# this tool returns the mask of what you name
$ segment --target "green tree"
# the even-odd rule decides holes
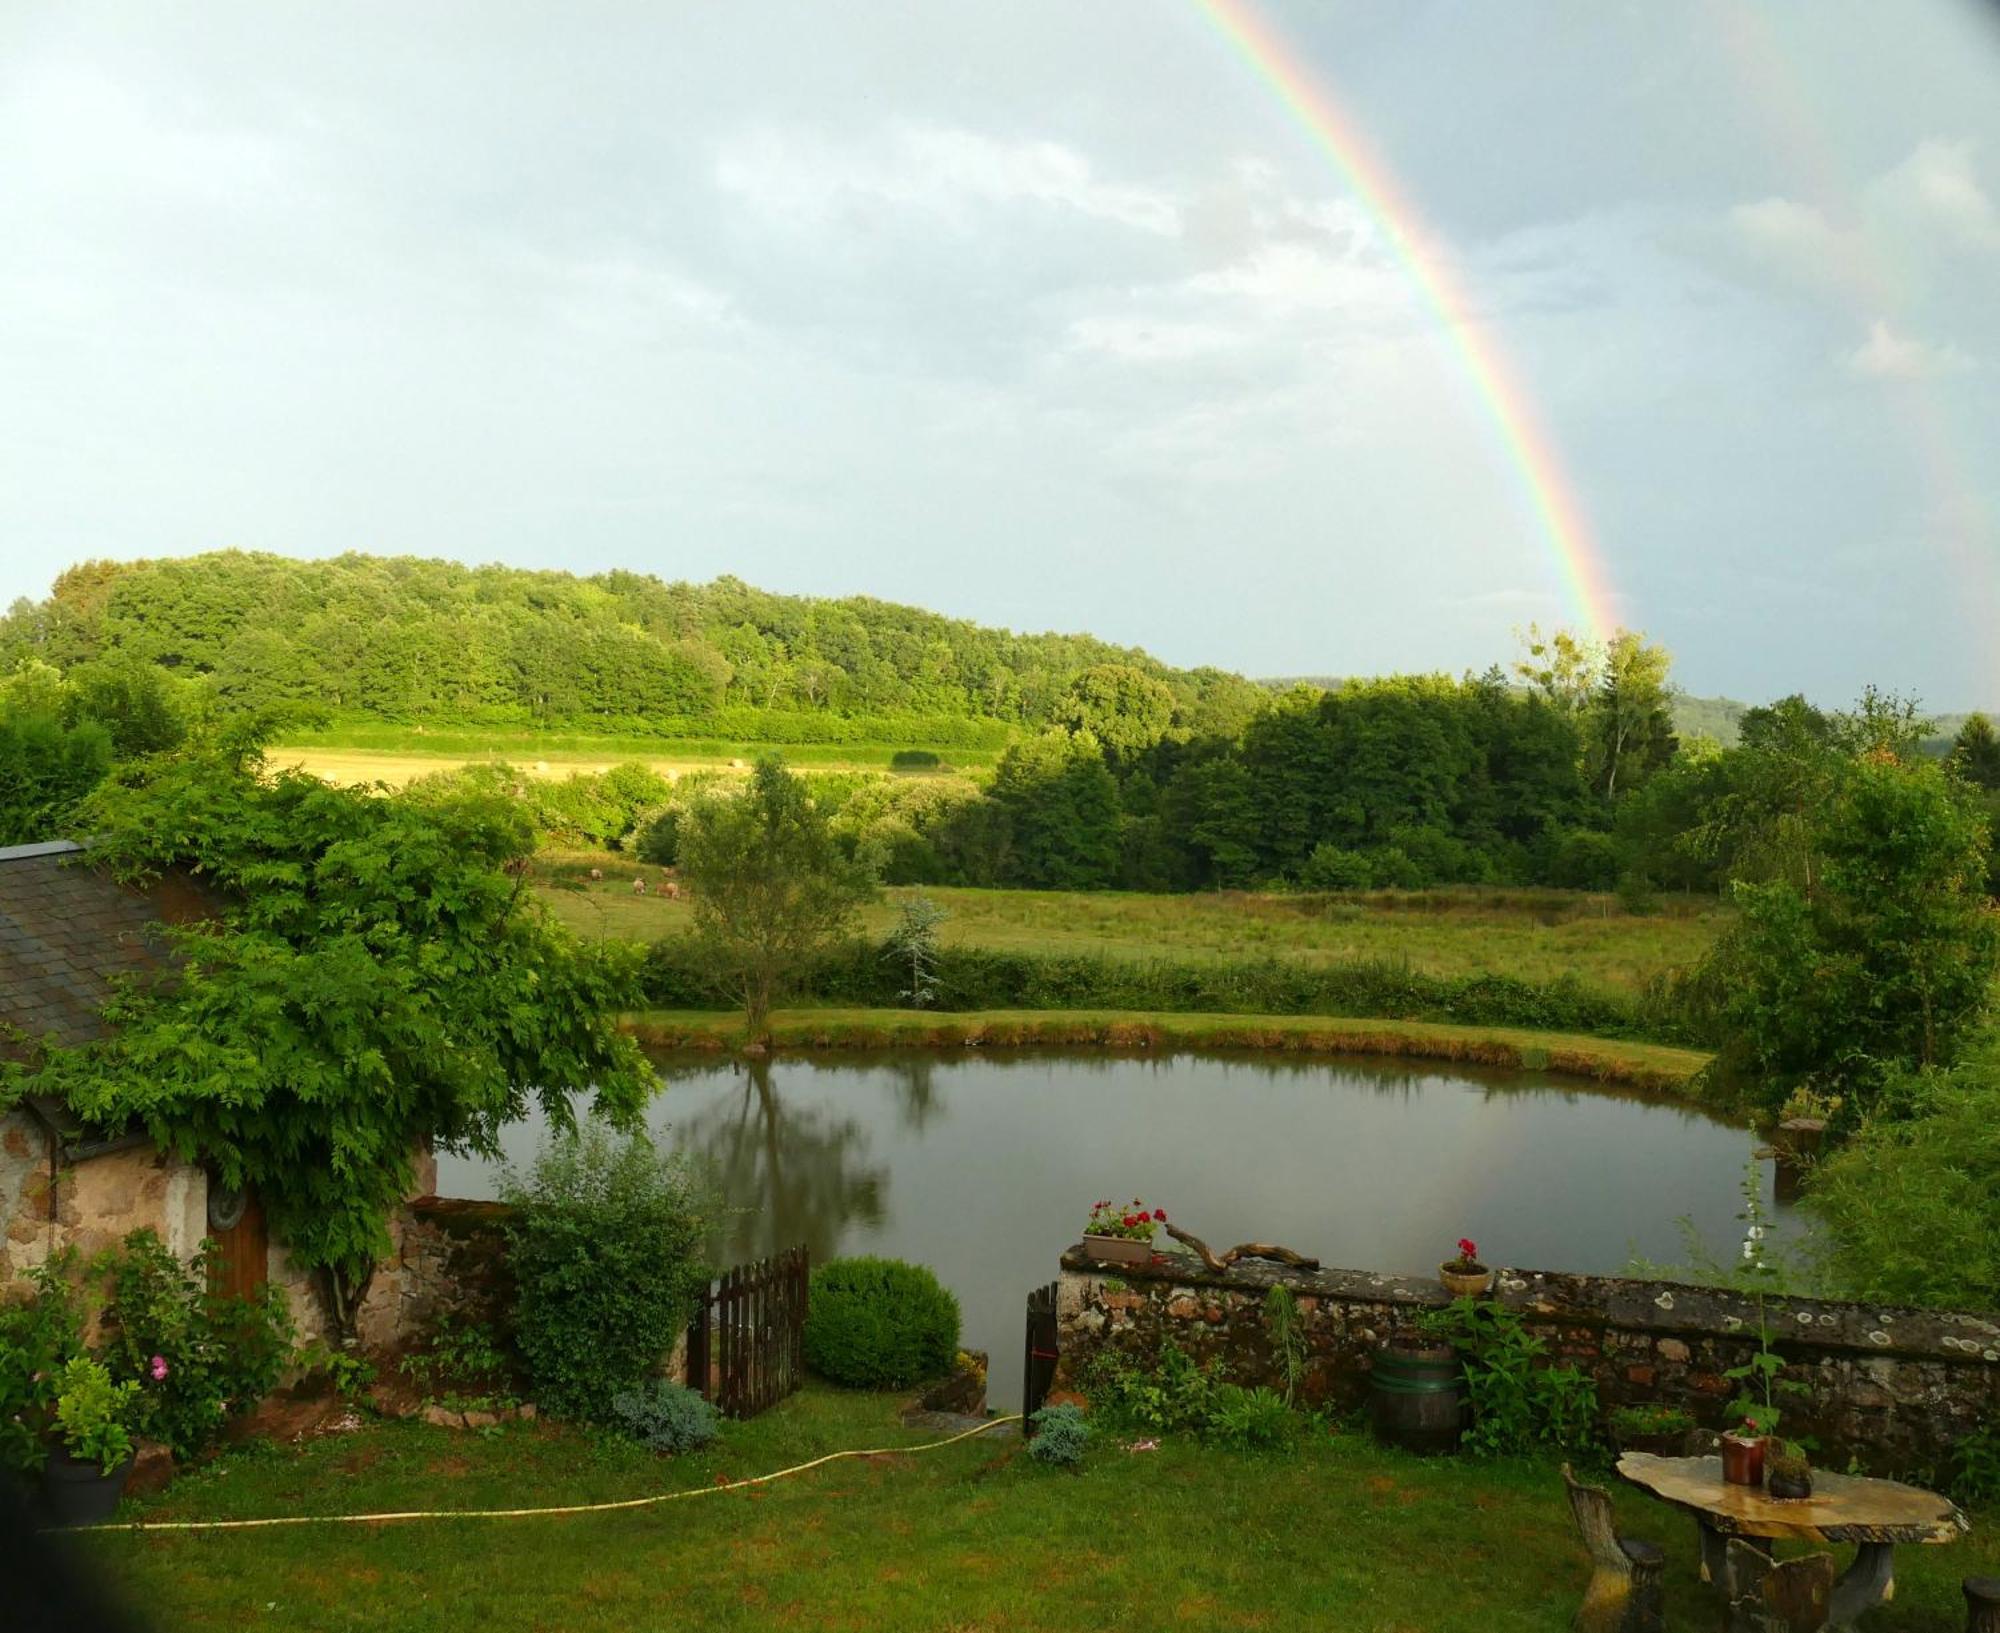
[[[1521,638],[1527,654],[1513,665],[1515,674],[1562,712],[1574,718],[1583,715],[1598,693],[1605,660],[1603,645],[1558,628],[1545,635],[1533,623]]]
[[[1952,768],[1969,783],[1986,790],[2000,790],[2000,736],[1985,713],[1976,712],[1967,717],[1955,738],[1949,759]]]
[[[1118,787],[1093,736],[1053,732],[1013,745],[999,761],[990,797],[1002,814],[1007,829],[1001,876],[1004,883],[1054,889],[1101,889],[1115,885],[1121,854],[1121,806]]]
[[[36,843],[81,832],[77,814],[82,802],[103,779],[112,763],[111,739],[103,727],[87,722],[69,728],[50,715],[0,715],[0,845]]]
[[[137,883],[171,870],[198,879],[220,905],[219,917],[173,933],[183,962],[174,983],[127,989],[109,1007],[110,1037],[9,1068],[0,1087],[56,1094],[89,1124],[115,1130],[135,1120],[163,1150],[213,1166],[226,1186],[255,1186],[274,1232],[302,1266],[324,1270],[331,1315],[342,1325],[386,1240],[387,1214],[407,1191],[420,1141],[497,1155],[499,1131],[537,1102],[554,1128],[571,1127],[573,1100],[592,1093],[600,1113],[633,1119],[656,1078],[614,1017],[636,1000],[635,960],[627,950],[579,943],[549,921],[524,879],[533,836],[516,806],[490,798],[414,799],[339,789],[297,774],[266,775],[258,757],[206,749],[160,760],[91,801],[94,860]]]
[[[1711,952],[1698,984],[1724,1036],[1726,1062],[1768,1108],[1801,1082],[1848,1095],[1866,1110],[1883,1075],[1893,1070],[1947,1065],[1986,1012],[2000,957],[2000,926],[1984,902],[1989,839],[1984,815],[1971,794],[1934,763],[1904,761],[1879,751],[1837,764],[1810,819],[1819,869],[1810,889],[1788,879],[1738,887],[1740,919]]]
[[[1671,661],[1664,647],[1648,644],[1641,635],[1621,629],[1606,646],[1601,674],[1586,714],[1586,738],[1591,784],[1605,799],[1614,801],[1671,760],[1676,747],[1671,708],[1672,692],[1667,680]]]
[[[741,994],[749,1039],[762,1040],[775,1000],[795,982],[815,954],[854,928],[860,908],[880,893],[868,867],[845,856],[803,782],[774,755],[760,759],[747,789],[736,795],[709,794],[689,809],[678,830],[679,870],[692,892],[696,932],[716,968],[727,974]]]
[[[1106,664],[1089,667],[1076,676],[1055,711],[1055,722],[1071,731],[1092,734],[1111,757],[1128,758],[1153,745],[1166,735],[1174,716],[1175,696],[1162,682],[1127,664]]]

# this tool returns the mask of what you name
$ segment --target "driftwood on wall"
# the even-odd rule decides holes
[[[1193,1250],[1208,1269],[1216,1271],[1225,1271],[1242,1259],[1263,1259],[1285,1264],[1303,1270],[1318,1270],[1319,1261],[1274,1244],[1255,1242],[1239,1244],[1219,1256],[1201,1239],[1171,1223],[1166,1223],[1164,1229],[1169,1236]]]

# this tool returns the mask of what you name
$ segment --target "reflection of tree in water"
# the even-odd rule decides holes
[[[675,1145],[710,1172],[724,1206],[714,1245],[721,1263],[738,1263],[804,1241],[815,1263],[832,1257],[845,1227],[851,1223],[873,1226],[882,1220],[887,1169],[866,1165],[867,1133],[856,1120],[784,1103],[767,1059],[752,1059],[739,1068],[740,1092],[720,1095],[704,1111],[679,1125]]]
[[[940,1087],[935,1080],[935,1059],[915,1055],[895,1059],[889,1063],[902,1121],[908,1129],[921,1133],[934,1115],[941,1115],[946,1108]]]

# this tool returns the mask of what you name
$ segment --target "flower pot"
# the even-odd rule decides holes
[[[1755,1487],[1762,1484],[1765,1455],[1765,1442],[1763,1438],[1724,1434],[1719,1442],[1725,1483]]]
[[[1491,1290],[1495,1277],[1493,1271],[1482,1267],[1469,1271],[1459,1270],[1449,1263],[1439,1266],[1439,1281],[1453,1297],[1482,1297]]]
[[[129,1456],[107,1473],[97,1461],[75,1459],[61,1444],[51,1445],[42,1475],[42,1491],[48,1516],[58,1526],[77,1526],[103,1523],[113,1516],[133,1466],[133,1458]]]
[[[1812,1478],[1809,1470],[1794,1477],[1775,1472],[1770,1474],[1767,1484],[1768,1495],[1774,1499],[1793,1500],[1808,1498],[1812,1495]]]
[[[1128,1238],[1085,1234],[1082,1243],[1087,1257],[1100,1262],[1130,1265],[1144,1265],[1150,1262],[1152,1255],[1151,1241]]]

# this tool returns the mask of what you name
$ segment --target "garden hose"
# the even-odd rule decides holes
[[[452,1510],[279,1516],[247,1519],[109,1522],[72,1528],[69,1534],[124,1532],[213,1531],[321,1524],[381,1524],[421,1520],[506,1519],[597,1513],[634,1509],[767,1484],[845,1459],[922,1453],[944,1448],[1019,1420],[1020,1413],[994,1418],[946,1439],[921,1444],[835,1451],[801,1464],[757,1476],[630,1499],[583,1504],[509,1509]]]

